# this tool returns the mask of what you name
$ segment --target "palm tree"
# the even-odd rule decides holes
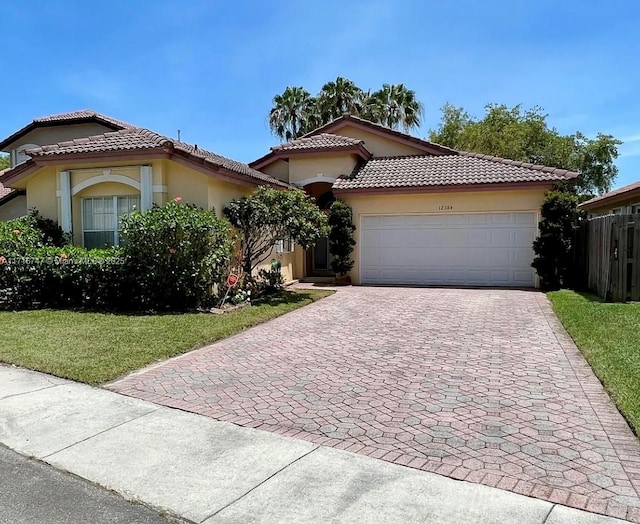
[[[337,77],[335,81],[326,83],[321,89],[317,97],[318,109],[321,121],[321,125],[329,122],[341,116],[346,113],[353,114],[358,114],[360,111],[360,106],[363,95],[363,92],[354,82],[343,77]]]
[[[395,129],[402,127],[405,132],[409,131],[420,126],[423,109],[423,105],[417,100],[415,91],[409,89],[403,84],[383,84],[381,89],[369,95],[367,98],[365,107],[367,112],[363,117],[385,126]]]
[[[316,116],[317,108],[316,100],[302,87],[287,87],[282,94],[275,96],[273,100],[273,106],[269,114],[269,125],[272,132],[281,139],[286,141],[293,140],[304,134],[310,125],[314,125]]]

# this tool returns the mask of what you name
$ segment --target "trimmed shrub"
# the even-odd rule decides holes
[[[559,191],[550,191],[545,197],[541,210],[541,220],[539,224],[540,236],[534,241],[533,246],[535,257],[531,265],[535,268],[541,280],[541,288],[548,290],[558,289],[563,286],[567,286],[571,276],[572,252],[572,244],[574,236],[574,229],[583,213],[578,207],[579,199],[575,194]]]
[[[330,227],[329,240],[329,250],[333,257],[331,264],[333,271],[340,275],[344,275],[353,268],[354,262],[351,257],[356,242],[354,238],[355,226],[353,222],[352,208],[342,200],[336,200],[331,204],[328,221]]]
[[[116,309],[121,301],[121,292],[126,288],[125,283],[126,275],[120,250],[116,248],[101,250],[89,250],[73,246],[59,247],[44,247],[30,249],[28,255],[14,255],[0,260],[0,309],[28,309],[48,307],[59,308],[93,308]]]
[[[231,240],[228,222],[216,217],[214,211],[206,211],[189,204],[183,204],[177,199],[165,205],[143,212],[136,212],[122,221],[122,237],[125,241],[123,251],[125,259],[125,269],[134,277],[130,283],[131,299],[136,309],[169,310],[181,310],[203,306],[207,307],[214,304],[214,285],[221,281],[231,255]]]

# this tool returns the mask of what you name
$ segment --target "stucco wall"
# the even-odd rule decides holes
[[[623,207],[623,213],[631,212],[631,209],[626,209],[631,207],[640,205],[640,194],[636,194],[631,196],[627,198],[623,198],[613,203],[604,203],[588,210],[588,213],[599,215],[605,215],[610,214],[612,210],[616,210]]]
[[[0,221],[4,221],[22,217],[28,213],[26,195],[18,195],[5,202],[4,204],[0,205]]]
[[[356,164],[355,156],[345,153],[343,154],[328,154],[291,156],[289,164],[289,182],[295,184],[318,177],[319,175],[332,178],[337,178],[342,175],[347,175],[352,172]]]
[[[359,269],[359,232],[361,217],[365,215],[388,214],[430,214],[484,212],[489,211],[539,211],[544,198],[545,190],[540,188],[533,190],[519,190],[463,192],[381,195],[337,195],[352,207],[356,232],[356,244],[353,254],[355,265],[350,275],[354,284],[360,284]]]
[[[30,209],[35,207],[43,217],[51,219],[59,223],[60,219],[58,209],[58,200],[56,193],[58,188],[57,183],[57,172],[55,167],[48,167],[39,171],[36,176],[32,176],[26,181],[25,188],[27,192],[26,198],[27,202],[27,208]]]
[[[289,178],[289,163],[283,160],[279,159],[259,170],[263,172],[281,180],[288,182]]]
[[[398,142],[361,129],[353,126],[348,125],[334,132],[338,135],[355,138],[364,140],[364,145],[375,157],[379,157],[408,155],[425,154],[422,150]]]

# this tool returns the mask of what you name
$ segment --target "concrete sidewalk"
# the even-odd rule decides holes
[[[390,522],[561,524],[611,524],[622,521],[576,510],[490,487],[459,481],[362,456],[256,430],[245,428],[126,397],[107,391],[12,367],[0,366],[0,442],[22,454],[29,455],[117,492],[124,496],[198,523],[258,523],[350,522],[367,523]]]

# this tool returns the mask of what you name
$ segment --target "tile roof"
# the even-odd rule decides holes
[[[113,118],[89,109],[81,110],[57,114],[36,118],[32,121],[36,123],[63,122],[81,120],[93,120],[93,119],[105,122],[117,127],[126,128],[130,128],[135,127],[130,124]]]
[[[627,185],[586,201],[580,204],[580,207],[595,207],[594,204],[604,204],[611,200],[618,200],[618,197],[623,198],[629,193],[635,190],[640,190],[640,181]]]
[[[100,123],[115,130],[135,127],[127,123],[88,109],[70,112],[57,114],[37,118],[22,128],[0,142],[0,151],[4,148],[36,128],[41,127],[45,127],[57,125],[74,124],[94,122]]]
[[[169,148],[189,156],[200,158],[209,164],[212,168],[221,167],[231,172],[272,184],[286,187],[290,187],[286,183],[251,168],[247,165],[224,157],[192,145],[177,141],[143,128],[130,127],[122,130],[65,141],[28,150],[27,154],[35,158],[45,156],[124,151],[136,151]]]
[[[282,144],[272,147],[271,151],[287,151],[331,149],[350,149],[354,147],[365,145],[363,140],[326,133],[322,133],[317,135],[304,137]]]
[[[522,182],[536,182],[570,180],[578,174],[569,171],[502,159],[495,157],[470,153],[460,153],[459,155],[382,157],[372,159],[356,168],[350,176],[338,179],[334,185],[334,189],[341,190],[382,188],[421,187]]]
[[[0,200],[1,200],[13,192],[14,190],[8,187],[5,187],[1,182],[0,184]],[[7,171],[11,168],[6,168],[8,169],[0,170],[0,177]]]
[[[350,114],[345,114],[320,127],[305,134],[302,138],[310,137],[311,136],[332,131],[336,131],[350,123],[355,124],[361,127],[369,128],[373,131],[395,137],[419,147],[432,154],[457,154],[457,151],[448,147],[432,142],[414,136]]]

